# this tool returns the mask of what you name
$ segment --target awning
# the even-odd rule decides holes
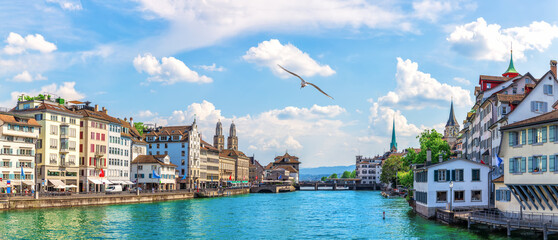
[[[96,178],[88,178],[88,181],[94,184],[103,184],[103,183],[100,179]]]
[[[66,188],[77,188],[77,186],[72,184],[73,185],[66,185]]]
[[[112,182],[106,179],[101,179],[102,183],[105,184],[112,184]]]
[[[31,180],[23,180],[22,183],[28,186],[33,186],[34,184],[35,183]]]
[[[53,188],[64,188],[66,185],[60,180],[51,179],[47,180],[55,187]]]
[[[133,185],[134,183],[130,181],[124,181],[125,183],[123,184],[128,185]]]
[[[1,188],[6,187],[7,187],[7,182],[5,181],[0,181],[0,187],[3,187]]]

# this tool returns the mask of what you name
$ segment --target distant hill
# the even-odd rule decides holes
[[[336,173],[340,176],[344,171],[348,171],[353,172],[351,171],[355,170],[355,165],[351,165],[347,166],[335,166],[327,167],[305,168],[301,168],[300,171],[300,175],[299,177],[301,181],[309,181],[318,180],[323,176],[329,176],[334,173]]]

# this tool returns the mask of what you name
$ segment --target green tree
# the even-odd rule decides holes
[[[143,135],[143,132],[145,127],[142,122],[135,122],[134,124],[134,128],[141,134],[139,135]]]
[[[408,170],[410,171],[399,171],[397,175],[398,181],[399,184],[404,186],[405,187],[409,188],[413,186],[413,174],[412,170]]]
[[[444,140],[442,139],[443,135],[439,133],[434,129],[430,130],[425,130],[418,136],[421,150],[422,151],[415,156],[411,163],[426,163],[427,151],[429,149],[431,149],[432,163],[438,163],[440,154],[444,161],[448,160],[451,153],[449,144]]]
[[[341,177],[342,178],[346,179],[344,178],[350,178],[351,174],[352,173],[348,171],[344,171]]]
[[[321,181],[326,181],[327,179],[326,175],[325,177],[324,175],[322,178],[321,176]]]
[[[393,184],[393,186],[396,186],[397,172],[402,171],[410,171],[409,166],[406,166],[401,156],[394,156],[392,155],[385,161],[382,167],[382,172],[380,176],[380,181],[381,181],[387,184]]]
[[[418,156],[418,155],[413,148],[408,148],[407,151],[407,153],[403,159],[404,163],[406,166],[410,166],[411,164],[415,163]]]
[[[350,178],[356,178],[356,170],[353,170],[350,175]]]
[[[338,177],[339,176],[335,173],[333,174],[328,178],[333,179],[337,179]]]

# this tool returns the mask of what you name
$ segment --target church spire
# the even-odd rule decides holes
[[[395,118],[393,118],[392,136],[392,137],[390,145],[390,151],[393,152],[397,152],[397,147],[395,131]]]
[[[512,78],[518,76],[519,74],[516,70],[513,63],[513,50],[510,50],[510,61],[509,66],[505,73],[502,74],[502,76],[508,77]]]
[[[451,126],[455,126],[457,122],[457,121],[454,114],[453,102],[453,98],[452,96],[450,111],[449,118],[447,122],[446,127]]]

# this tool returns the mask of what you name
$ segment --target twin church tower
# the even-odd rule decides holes
[[[225,142],[224,141],[224,137],[222,128],[222,124],[219,119],[219,121],[216,125],[216,133],[214,137],[213,145],[220,151],[225,150],[224,146]],[[229,136],[227,140],[227,149],[232,150],[238,150],[238,138],[236,135],[236,127],[234,123],[234,121],[230,126]]]

